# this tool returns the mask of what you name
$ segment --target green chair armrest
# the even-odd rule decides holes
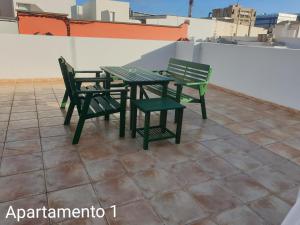
[[[85,71],[75,71],[75,74],[80,73],[102,73],[105,71],[99,70],[87,70]]]
[[[111,93],[119,93],[117,92],[121,93],[128,92],[128,89],[126,88],[124,89],[111,89],[107,90],[109,89],[95,90],[91,90],[77,91],[77,94],[88,94],[86,95],[92,94],[96,94]]]
[[[106,78],[90,77],[83,77],[81,78],[75,78],[75,82],[77,83],[92,82],[104,82],[108,80]]]

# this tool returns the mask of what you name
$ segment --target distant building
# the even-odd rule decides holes
[[[256,17],[255,26],[260,27],[267,29],[274,28],[276,24],[286,21],[297,21],[298,15],[294,14],[280,13],[276,14],[262,15],[259,15]]]
[[[0,16],[3,17],[10,17],[8,18],[16,17],[18,9],[19,10],[21,10],[35,12],[46,12],[57,13],[66,14],[70,16],[71,16],[71,8],[76,5],[76,0],[0,0]]]
[[[231,22],[237,24],[249,26],[254,26],[255,21],[256,17],[256,10],[251,8],[244,8],[240,6],[242,5],[236,4],[234,5],[230,5],[229,7],[225,8],[214,9],[211,14],[213,18],[214,18],[228,22]]]
[[[275,38],[300,38],[300,21],[283,21],[285,22],[281,22],[275,25],[274,31],[273,31]]]

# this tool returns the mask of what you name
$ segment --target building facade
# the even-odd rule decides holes
[[[273,31],[275,38],[300,38],[300,22],[298,21],[283,21],[285,22],[281,22],[275,25],[274,31]]]
[[[256,17],[256,10],[251,8],[244,8],[240,6],[242,5],[236,4],[234,5],[230,5],[229,7],[225,8],[214,9],[212,12],[212,17],[221,20],[247,26],[254,26],[255,21]]]
[[[76,0],[0,0],[0,16],[5,17],[16,17],[17,13],[18,10],[36,12],[47,12],[56,13],[67,14],[70,18],[71,16],[71,9],[75,4],[76,6]]]
[[[298,15],[294,14],[280,13],[276,14],[262,15],[259,15],[256,17],[255,26],[260,27],[267,29],[271,29],[275,27],[275,25],[281,22],[288,21],[297,21]]]

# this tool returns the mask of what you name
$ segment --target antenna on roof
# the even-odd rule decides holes
[[[189,6],[188,17],[192,17],[192,10],[194,2],[194,0],[189,0]]]

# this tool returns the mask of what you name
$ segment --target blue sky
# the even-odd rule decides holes
[[[124,1],[130,2],[131,8],[135,11],[157,14],[163,14],[176,15],[187,16],[188,0],[121,0]],[[294,12],[300,13],[300,0],[240,0],[240,5],[247,7],[252,7],[256,9],[258,13],[265,13],[288,12]],[[237,0],[194,0],[193,17],[203,17],[207,16],[211,9],[215,8],[224,7],[237,2]],[[80,4],[89,0],[76,0]]]

